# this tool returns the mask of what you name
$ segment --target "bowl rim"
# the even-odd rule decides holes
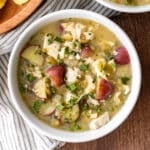
[[[54,12],[43,17],[34,22],[28,27],[26,28],[17,41],[14,46],[10,58],[8,66],[8,86],[11,98],[12,98],[13,105],[14,105],[16,109],[22,117],[29,125],[29,126],[43,134],[51,138],[56,139],[61,141],[77,143],[75,142],[85,142],[97,139],[102,137],[110,133],[123,123],[129,115],[134,107],[137,101],[140,90],[141,84],[141,67],[138,56],[136,52],[136,50],[131,41],[127,35],[117,24],[113,22],[109,19],[101,15],[86,10],[72,9],[68,9],[66,10],[62,10],[55,12]],[[112,32],[116,31],[118,32],[114,33],[117,37],[121,35],[124,40],[119,39],[123,44],[124,42],[128,43],[127,46],[131,48],[132,53],[129,53],[130,57],[132,56],[131,62],[132,68],[132,73],[135,78],[133,78],[132,85],[133,86],[130,94],[125,103],[122,107],[120,111],[105,125],[99,129],[95,130],[91,130],[79,132],[72,132],[60,130],[51,127],[46,124],[38,119],[35,115],[32,114],[23,101],[20,94],[17,82],[17,67],[19,56],[20,51],[31,36],[32,35],[42,27],[51,22],[62,19],[63,18],[71,18],[69,17],[76,18],[80,18],[92,20],[96,22],[101,24],[106,27]],[[137,73],[136,77],[133,73],[133,71]],[[125,110],[127,109],[128,111]]]
[[[113,10],[120,11],[118,12],[133,13],[140,13],[149,12],[150,10],[150,4],[146,5],[136,6],[128,6],[114,3],[107,0],[96,0],[96,1],[104,6],[109,8]]]

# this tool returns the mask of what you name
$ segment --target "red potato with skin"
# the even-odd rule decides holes
[[[45,116],[49,116],[55,113],[56,108],[56,104],[51,102],[46,102],[48,103],[43,104],[40,109],[39,111],[40,113],[41,114]]]
[[[105,79],[101,79],[99,80],[98,81],[96,91],[96,99],[99,100],[105,100],[112,94],[113,90],[113,86],[111,82]]]
[[[45,109],[45,113],[42,115],[48,116],[54,113],[56,109],[53,107],[49,107],[46,111]]]
[[[130,63],[130,58],[128,52],[125,47],[120,47],[116,50],[116,54],[114,55],[114,59],[116,63],[121,65],[125,65]]]
[[[59,26],[59,30],[61,34],[62,33],[64,32],[64,28],[61,23]]]
[[[40,98],[40,99],[44,101],[47,97],[46,88],[46,82],[45,78],[41,78],[41,79],[36,80],[33,85],[32,90],[36,96]]]
[[[84,46],[81,51],[80,56],[82,58],[86,58],[92,55],[92,48],[91,50],[90,46]]]
[[[64,78],[66,70],[64,65],[57,65],[53,66],[48,69],[46,70],[48,71],[46,71],[51,80],[53,86],[57,87],[61,86],[64,82]]]

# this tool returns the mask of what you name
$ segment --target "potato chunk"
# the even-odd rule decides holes
[[[26,48],[25,48],[22,53],[21,56],[25,59],[29,61],[31,63],[35,65],[37,65],[42,66],[44,62],[44,60],[43,56],[38,53],[37,52],[39,48],[38,46],[31,46]]]
[[[34,85],[32,91],[34,92],[36,96],[40,98],[45,99],[47,98],[47,92],[46,91],[47,87],[46,82],[46,78],[42,78],[42,79],[37,80]]]
[[[0,3],[0,9],[2,9],[5,5],[7,0],[1,0]]]
[[[41,114],[45,116],[46,116],[50,115],[54,113],[56,109],[56,104],[53,102],[48,101],[47,103],[42,104],[42,106],[41,106],[39,111],[40,113]]]
[[[30,0],[13,0],[15,4],[20,5],[22,5],[28,2]]]
[[[80,111],[79,109],[79,105],[77,104],[73,106],[72,107],[72,108],[65,109],[61,111],[60,112],[60,118],[62,122],[71,122],[69,123],[76,121],[78,119]]]

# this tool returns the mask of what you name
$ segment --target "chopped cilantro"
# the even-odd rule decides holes
[[[71,105],[75,105],[76,104],[78,99],[74,97],[72,97],[69,101],[69,102]]]
[[[88,94],[83,95],[80,99],[80,100],[87,99],[88,98]]]
[[[50,89],[53,95],[54,94],[56,93],[56,88],[52,86],[51,85]]]
[[[51,44],[53,41],[53,35],[50,33],[47,34],[48,40],[48,44]]]
[[[39,110],[41,106],[42,102],[38,100],[36,101],[35,101],[32,107],[34,112],[35,113],[39,113]]]
[[[57,105],[57,109],[60,110],[62,110],[66,107],[64,105],[60,104],[61,105]]]
[[[64,50],[65,55],[69,55],[69,47],[65,47],[65,52]]]
[[[125,0],[124,4],[127,5],[131,4],[130,3],[130,1],[129,0]]]
[[[51,44],[53,41],[53,35],[50,34],[48,37],[48,44]]]
[[[75,56],[78,54],[77,52],[73,51],[71,51],[71,54]]]
[[[71,125],[70,130],[72,131],[76,131],[81,129],[81,127],[75,122],[74,121]]]
[[[58,64],[63,64],[63,60],[59,58],[57,60]]]
[[[30,73],[25,76],[25,77],[27,81],[31,82],[35,80],[37,78],[35,77]]]
[[[89,105],[90,109],[94,110],[99,113],[102,111],[101,105],[90,105],[90,107]]]
[[[108,67],[107,65],[104,65],[102,69],[105,71],[107,71]]]
[[[94,76],[93,79],[93,81],[91,82],[95,83],[97,79],[97,76]]]
[[[121,77],[121,80],[123,84],[127,84],[130,79],[129,77]]]
[[[71,92],[75,92],[77,88],[77,85],[75,83],[71,83],[73,84],[67,85],[67,87]]]
[[[113,55],[111,54],[106,54],[108,55],[104,55],[104,58],[108,61],[109,61],[113,59]]]
[[[63,42],[63,39],[60,37],[56,36],[54,40],[61,43]]]
[[[21,93],[25,93],[26,92],[26,88],[24,86],[20,86],[20,91]]]
[[[77,46],[77,42],[75,42],[77,41],[73,42],[73,48],[76,48]]]
[[[37,55],[38,53],[38,55],[42,55],[42,51],[39,49],[38,49],[33,53]]]
[[[95,92],[92,92],[88,94],[90,97],[95,98]]]
[[[48,40],[48,44],[51,44],[53,41],[50,37]]]
[[[82,111],[84,111],[88,110],[89,106],[88,108],[88,104],[84,103],[86,104],[82,104],[81,107]]]
[[[82,63],[79,67],[81,71],[85,71],[89,69],[89,65],[87,64]]]
[[[84,89],[81,85],[82,84],[78,84],[77,87],[77,94],[81,95],[83,93]]]

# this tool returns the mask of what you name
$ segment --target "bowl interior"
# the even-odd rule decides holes
[[[111,2],[107,0],[96,0],[97,2],[111,9],[122,12],[133,13],[137,13],[146,12],[150,11],[150,4],[148,5],[134,6],[130,6],[118,4]]]
[[[127,118],[134,106],[137,100],[140,88],[141,80],[141,74],[140,65],[139,61],[138,56],[134,47],[127,35],[114,23],[105,17],[92,12],[87,11],[83,10],[63,10],[45,16],[40,19],[39,19],[29,26],[20,36],[13,49],[10,59],[8,73],[8,84],[13,103],[16,109],[21,115],[26,122],[32,127],[48,137],[63,141],[72,142],[83,142],[93,140],[104,136],[109,133],[115,129]],[[127,49],[129,53],[131,60],[132,83],[131,84],[131,92],[121,110],[115,115],[111,121],[104,126],[99,129],[80,132],[74,132],[64,131],[53,128],[42,122],[35,116],[30,112],[30,111],[25,105],[21,97],[20,93],[18,89],[17,78],[17,66],[20,52],[24,46],[31,36],[35,33],[42,27],[50,23],[51,22],[66,18],[70,18],[70,17],[74,18],[78,18],[89,19],[94,21],[103,25],[113,32],[122,43]]]

